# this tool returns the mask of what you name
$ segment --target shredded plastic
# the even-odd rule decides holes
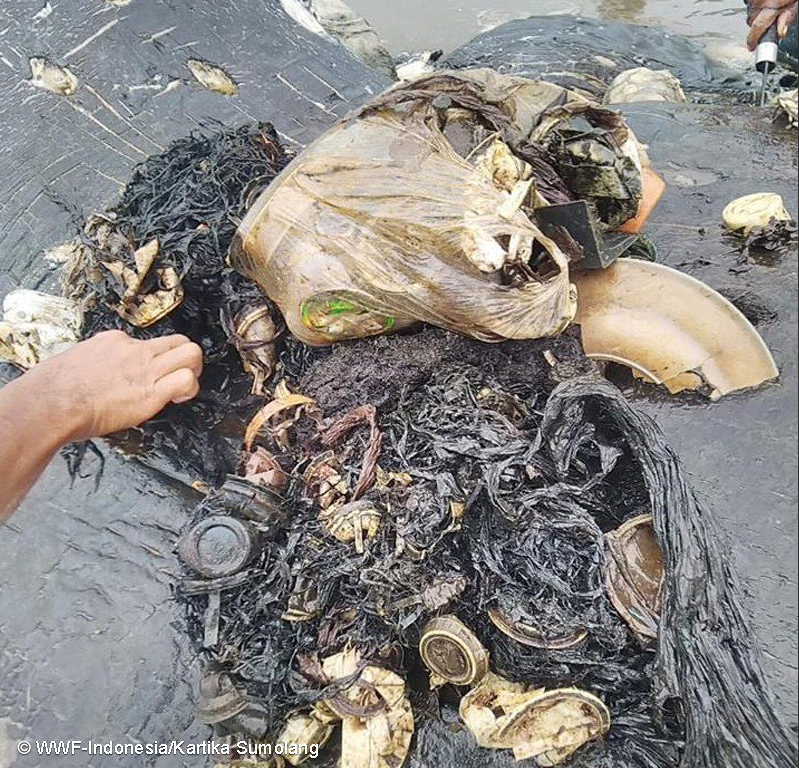
[[[290,712],[306,710],[337,695],[338,688],[314,674],[321,660],[354,645],[366,659],[415,682],[425,668],[416,650],[428,619],[444,612],[459,616],[488,649],[492,671],[510,680],[548,689],[576,687],[603,700],[614,722],[606,738],[589,743],[572,759],[585,766],[763,766],[789,766],[796,753],[792,741],[775,714],[739,600],[735,578],[719,545],[714,525],[687,489],[679,464],[653,423],[635,413],[615,388],[587,373],[575,338],[488,347],[437,330],[412,336],[358,342],[301,367],[308,393],[333,423],[348,403],[327,388],[327,371],[352,355],[368,362],[356,373],[362,379],[389,382],[388,403],[379,408],[384,482],[376,482],[362,497],[386,513],[374,537],[364,537],[363,552],[327,532],[317,499],[296,479],[284,498],[290,521],[284,533],[272,540],[252,579],[223,600],[219,657],[233,660],[231,670],[251,694],[268,702],[276,729]],[[656,645],[642,645],[610,602],[605,585],[605,533],[641,514],[652,514],[666,564],[662,619]],[[495,627],[488,610],[499,604],[508,615],[550,638],[580,629],[588,634],[584,643],[562,650],[524,646]],[[339,476],[347,495],[360,477],[369,426],[340,446]],[[279,459],[297,472],[325,448],[300,430]],[[439,353],[439,368],[424,382],[406,364],[416,349],[432,348]],[[443,593],[451,598],[432,608],[424,602],[432,586],[466,584]],[[304,619],[290,623],[279,617],[287,605],[304,606]],[[380,369],[369,367],[374,348],[380,349]],[[514,356],[524,353],[527,369],[513,368]],[[457,361],[446,361],[448,347],[457,351]],[[557,364],[550,375],[544,353]],[[410,698],[426,696],[423,685]],[[734,742],[719,736],[734,730]]]

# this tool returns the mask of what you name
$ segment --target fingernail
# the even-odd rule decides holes
[[[184,396],[179,398],[175,398],[172,402],[175,404],[183,404],[195,398],[194,394],[189,396]]]

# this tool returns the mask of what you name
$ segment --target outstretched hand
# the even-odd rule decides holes
[[[16,507],[56,452],[65,444],[106,435],[138,425],[159,413],[168,404],[188,401],[197,395],[203,362],[201,349],[184,336],[176,335],[145,341],[133,339],[121,331],[108,331],[100,334],[38,365],[0,390],[0,525]]]
[[[754,51],[764,35],[777,22],[778,38],[783,39],[787,35],[791,25],[796,22],[799,5],[799,0],[749,0],[749,13],[748,22],[750,26],[750,31],[747,39],[747,43],[750,50]]]
[[[141,424],[158,413],[168,404],[188,401],[197,395],[203,366],[202,349],[183,335],[173,335],[145,341],[133,339],[121,331],[106,331],[77,345],[68,351],[37,366],[22,378],[31,377],[30,387],[40,382],[58,402],[54,404],[68,426],[67,441],[78,441],[106,435]]]

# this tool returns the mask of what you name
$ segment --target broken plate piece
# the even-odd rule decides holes
[[[414,731],[414,718],[412,708],[405,694],[405,683],[396,673],[383,668],[369,665],[364,667],[353,684],[334,698],[325,702],[327,709],[342,718],[342,740],[340,766],[348,768],[401,768],[407,757]],[[356,675],[361,662],[359,653],[354,650],[347,650],[323,661],[323,670],[330,683]]]
[[[661,611],[661,591],[664,578],[664,558],[653,529],[653,518],[648,514],[630,520],[606,535],[606,584],[609,596],[614,606],[637,635],[643,639],[657,639]]]
[[[424,628],[420,642],[420,655],[431,673],[431,687],[437,687],[444,683],[463,686],[477,684],[489,671],[489,658],[488,653],[473,632],[453,614],[432,619]]]
[[[785,207],[783,199],[778,193],[755,193],[737,199],[729,203],[723,211],[723,220],[728,229],[748,235],[752,229],[766,227],[775,222],[781,222],[792,221],[792,217]]]
[[[199,692],[200,696],[197,708],[197,718],[200,722],[211,725],[226,721],[240,714],[247,708],[248,702],[246,695],[237,689],[232,679],[227,673],[212,667],[205,670],[201,679]]]
[[[546,637],[531,627],[521,622],[512,621],[501,609],[494,607],[488,610],[490,620],[501,632],[522,645],[535,648],[553,650],[565,650],[579,646],[588,638],[588,631],[580,630],[558,637]]]
[[[480,683],[462,698],[459,709],[460,717],[475,738],[479,746],[491,749],[511,749],[514,741],[500,739],[499,732],[509,713],[545,691],[543,689],[529,690],[525,684],[512,682],[489,671]]]
[[[627,365],[638,375],[656,384],[665,385],[673,395],[685,390],[700,391],[714,400],[730,393],[758,386],[779,376],[779,371],[769,350],[753,326],[737,308],[710,287],[683,273],[662,265],[635,260],[621,259],[606,270],[585,272],[572,275],[579,292],[577,322],[582,328],[584,350],[591,358]]]
[[[27,370],[38,363],[67,349],[78,342],[83,321],[83,313],[79,303],[61,297],[25,289],[18,289],[7,294],[3,301],[3,316],[0,322],[0,362],[8,362]]]
[[[587,692],[572,688],[549,691],[542,689],[528,689],[524,684],[512,682],[489,672],[481,684],[465,695],[460,704],[460,716],[480,746],[493,749],[512,749],[517,760],[535,758],[539,766],[553,766],[562,763],[587,743],[604,735],[611,726],[610,713],[602,701]]]
[[[311,753],[310,748],[316,746],[319,750],[327,743],[334,730],[331,725],[321,722],[313,713],[309,714],[299,713],[289,717],[282,732],[277,739],[276,743],[295,748],[296,754],[290,754],[288,750],[284,754],[285,759],[291,766],[297,766],[307,761]]]
[[[197,720],[202,723],[215,726],[220,735],[234,735],[260,741],[266,738],[271,716],[268,708],[262,700],[248,696],[235,685],[231,676],[217,665],[211,665],[204,670],[200,683],[199,698],[196,713]]]
[[[582,747],[591,741],[603,736],[609,731],[611,724],[610,712],[602,701],[593,695],[575,688],[567,688],[540,693],[510,713],[500,727],[498,736],[501,741],[512,741],[513,754],[518,761],[535,758],[540,766],[554,766],[563,763]]]

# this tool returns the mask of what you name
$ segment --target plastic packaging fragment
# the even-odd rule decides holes
[[[18,289],[7,294],[2,302],[3,314],[0,320],[0,361],[12,363],[23,369],[28,369],[40,362],[68,349],[80,340],[83,323],[83,310],[79,303],[57,296],[25,289]]]
[[[490,672],[480,684],[464,696],[460,704],[460,715],[480,746],[493,749],[512,749],[517,760],[534,758],[541,767],[559,765],[590,741],[604,736],[610,728],[610,714],[602,701],[589,693],[575,689],[562,689],[547,692],[543,689],[529,689],[523,684],[513,683]]]
[[[259,446],[246,458],[243,470],[244,477],[252,483],[269,487],[278,492],[285,490],[290,479],[273,454]]]
[[[292,716],[288,719],[283,730],[276,740],[277,744],[293,745],[297,747],[297,754],[286,754],[285,759],[291,766],[298,766],[305,762],[310,755],[310,747],[322,748],[329,740],[334,730],[331,725],[321,722],[313,713],[307,714],[299,713]]]
[[[266,304],[248,308],[239,313],[235,319],[235,344],[241,356],[244,370],[253,377],[252,394],[263,395],[266,383],[274,374],[277,364],[277,353],[275,347],[275,341],[277,337],[277,329],[271,316],[272,308]]]
[[[361,468],[356,486],[353,490],[351,500],[356,502],[374,485],[377,474],[377,463],[381,454],[383,442],[383,435],[378,425],[376,408],[372,405],[362,405],[350,410],[333,423],[327,426],[316,435],[315,439],[323,448],[331,448],[336,446],[342,441],[356,428],[361,425],[369,426],[369,438],[365,449]]]
[[[490,608],[488,614],[491,621],[500,631],[522,645],[537,648],[553,650],[564,650],[578,646],[588,638],[588,631],[581,629],[556,637],[546,637],[542,635],[534,628],[523,623],[510,620],[503,611],[496,607]]]
[[[320,516],[328,532],[339,541],[345,543],[354,542],[356,551],[360,553],[364,553],[364,540],[374,538],[379,531],[382,519],[382,513],[373,502],[366,501],[356,501],[350,503],[331,507],[323,511]]]
[[[331,710],[340,716],[342,727],[342,740],[340,765],[350,768],[401,768],[407,757],[415,728],[412,708],[405,694],[405,683],[397,674],[377,666],[363,665],[357,650],[349,649],[323,661],[322,668],[330,682],[355,677],[354,681],[335,699],[326,702]]]
[[[316,501],[321,511],[335,509],[344,503],[350,494],[350,489],[348,484],[341,474],[342,469],[336,454],[332,451],[326,451],[313,459],[308,465],[303,474],[307,497]]]
[[[254,204],[241,224],[229,256],[229,264],[259,285],[279,307],[292,334],[313,345],[396,331],[422,321],[488,341],[558,335],[573,319],[575,303],[566,256],[554,241],[544,235],[531,218],[534,206],[588,197],[602,225],[614,229],[638,213],[646,155],[621,117],[555,85],[506,76],[487,70],[436,73],[393,88],[333,128],[305,150]],[[463,138],[462,146],[454,147],[456,124]]]
[[[192,75],[198,83],[208,90],[227,96],[234,96],[238,94],[239,90],[239,86],[224,69],[212,63],[198,59],[189,59],[186,64]]]
[[[79,89],[79,80],[69,68],[54,63],[43,57],[32,57],[29,61],[31,76],[28,82],[36,87],[61,96],[72,96]]]
[[[244,448],[248,451],[252,450],[255,442],[262,430],[267,429],[271,438],[278,447],[285,448],[288,444],[288,432],[291,426],[299,420],[305,412],[313,419],[317,418],[318,411],[313,400],[305,395],[290,392],[284,385],[278,385],[273,398],[263,408],[258,411],[247,426],[244,438]]]
[[[686,103],[687,99],[679,79],[668,70],[655,70],[644,67],[627,70],[619,74],[609,85],[604,98],[604,103],[608,105],[615,104],[642,102],[661,102]]]
[[[152,239],[133,252],[133,267],[129,266],[119,253],[130,248],[129,243],[114,233],[105,225],[98,224],[98,239],[105,241],[111,249],[111,254],[118,257],[105,258],[100,262],[116,282],[119,302],[115,308],[120,317],[136,327],[145,328],[155,324],[179,306],[185,297],[178,271],[172,266],[156,266],[160,251],[158,239]]]
[[[723,211],[723,219],[727,228],[735,232],[741,232],[745,235],[755,228],[762,228],[777,222],[787,222],[792,221],[792,217],[785,207],[784,201],[780,195],[773,193],[755,193],[737,199],[729,203]]]
[[[779,371],[769,350],[753,326],[737,308],[710,287],[683,273],[665,266],[636,260],[621,259],[606,270],[579,273],[574,276],[580,295],[577,323],[581,326],[585,351],[590,357],[627,366],[643,379],[665,386],[673,394],[688,390],[698,391],[713,400],[736,391],[755,387],[779,377]]]

